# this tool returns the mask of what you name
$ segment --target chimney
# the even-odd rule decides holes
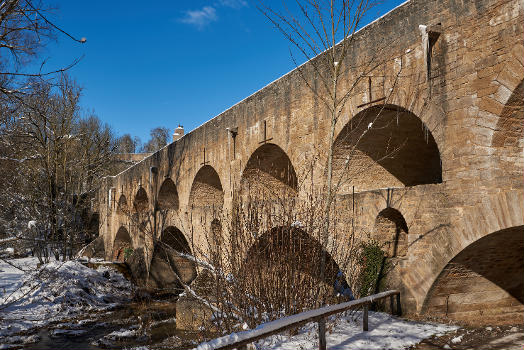
[[[173,136],[173,142],[176,141],[181,138],[184,134],[184,130],[183,126],[179,125],[178,126],[175,130]]]

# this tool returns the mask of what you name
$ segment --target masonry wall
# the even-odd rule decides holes
[[[524,5],[520,0],[438,1],[412,0],[357,33],[350,54],[342,66],[347,69],[340,91],[345,91],[357,80],[336,131],[342,165],[346,148],[352,143],[346,127],[359,118],[370,118],[374,108],[388,107],[392,112],[388,120],[400,118],[401,122],[384,124],[391,134],[405,133],[404,140],[412,140],[402,150],[405,154],[389,163],[380,160],[388,138],[377,136],[368,140],[349,170],[340,167],[340,173],[352,172],[340,196],[339,206],[349,220],[353,214],[352,202],[356,198],[355,220],[359,230],[372,233],[378,230],[377,218],[382,210],[392,207],[405,219],[407,241],[405,255],[397,258],[393,281],[402,289],[405,309],[411,312],[421,311],[436,280],[451,260],[472,243],[499,230],[524,225],[523,203],[524,143],[522,131],[524,123],[522,82],[524,78]],[[108,178],[102,191],[100,206],[101,234],[105,240],[106,252],[111,252],[116,233],[122,225],[131,233],[134,247],[150,247],[152,238],[140,237],[128,216],[116,210],[121,196],[131,207],[140,187],[146,191],[149,208],[154,208],[160,188],[167,178],[176,185],[178,205],[166,214],[164,226],[175,226],[185,234],[190,246],[206,249],[205,234],[214,217],[192,207],[191,195],[195,176],[204,165],[212,167],[218,176],[223,193],[221,209],[227,212],[231,207],[233,192],[239,188],[244,169],[257,149],[267,143],[277,145],[288,157],[296,172],[298,196],[302,198],[306,195],[303,179],[312,175],[319,187],[323,182],[329,125],[328,114],[322,104],[306,86],[297,71],[292,71],[116,177]],[[431,52],[431,65],[428,73],[419,25],[433,27],[441,23],[441,33]],[[430,166],[437,175],[421,182],[408,179],[417,171]],[[307,63],[302,71],[314,87],[319,84]],[[438,166],[428,161],[437,150]],[[471,251],[472,259],[491,259]],[[513,234],[523,236],[524,232],[520,227]],[[368,103],[378,97],[386,99],[375,103]],[[439,292],[439,299],[447,292],[445,288]],[[429,139],[435,146],[428,149]],[[271,175],[271,169],[260,170]],[[352,195],[353,185],[357,193]]]

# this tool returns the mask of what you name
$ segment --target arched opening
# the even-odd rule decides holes
[[[119,198],[117,205],[117,213],[122,215],[126,215],[128,212],[128,206],[126,197],[122,194]]]
[[[341,183],[338,193],[351,193],[353,185],[356,191],[361,191],[382,188],[412,186],[423,184],[442,183],[442,173],[440,153],[432,134],[416,115],[400,107],[392,105],[371,107],[359,113],[348,122],[336,138],[334,145],[333,178],[335,183]]]
[[[465,248],[449,262],[432,285],[424,303],[423,312],[438,317],[445,317],[472,325],[493,324],[511,324],[522,323],[524,318],[524,226],[517,226],[492,233],[474,242]]]
[[[183,233],[177,228],[173,226],[168,226],[162,233],[160,241],[155,244],[155,246],[150,268],[150,274],[149,285],[159,293],[178,294],[184,290],[182,284],[190,284],[196,276],[196,267],[194,261],[183,255],[190,255],[191,251],[190,246]]]
[[[261,146],[252,154],[247,163],[242,174],[241,185],[242,194],[258,198],[284,197],[295,196],[298,190],[298,183],[296,174],[293,166],[287,154],[277,145],[268,143]]]
[[[294,269],[298,268],[303,272],[313,278],[331,285],[334,281],[335,277],[338,272],[338,266],[331,256],[322,247],[318,241],[299,228],[289,227],[276,227],[263,234],[249,250],[247,256],[247,261],[251,260],[256,263],[277,268],[286,268],[292,265]],[[324,276],[321,276],[320,269],[320,264],[311,263],[319,260],[323,254],[327,262]]]
[[[239,269],[233,273],[248,295],[253,295],[257,300],[265,305],[277,305],[286,307],[288,313],[295,313],[315,306],[321,300],[326,303],[337,302],[334,289],[336,281],[340,282],[340,286],[347,286],[343,274],[339,271],[339,267],[329,253],[325,251],[318,241],[299,228],[282,226],[274,228],[262,234],[247,251],[244,260],[239,263]],[[325,260],[322,268],[321,259]]]
[[[402,214],[394,208],[388,207],[379,213],[376,219],[374,228],[373,237],[379,244],[388,257],[402,257],[406,256],[408,247],[408,228],[405,220]]]
[[[197,173],[195,177],[190,191],[189,204],[191,208],[207,208],[221,210],[223,205],[224,196],[220,178],[214,168],[208,165],[204,165]]]
[[[173,226],[170,226],[163,230],[161,238],[161,242],[168,246],[173,250],[180,253],[187,254],[191,254],[190,246],[183,233],[177,228]]]
[[[113,250],[112,259],[113,261],[124,262],[132,253],[132,243],[131,238],[126,228],[122,226],[117,232],[113,245]]]
[[[140,213],[143,212],[147,211],[148,207],[149,207],[148,198],[147,194],[144,188],[141,187],[137,192],[133,204],[135,211]]]
[[[179,199],[177,190],[176,186],[172,180],[168,177],[162,184],[159,191],[158,198],[158,209],[163,210],[179,210]]]

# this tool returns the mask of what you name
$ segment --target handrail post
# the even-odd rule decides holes
[[[397,316],[401,316],[402,315],[402,311],[401,302],[400,294],[399,292],[396,296],[396,314]]]
[[[394,299],[395,295],[391,295],[389,299],[390,299],[390,311],[391,315],[395,315],[396,313],[396,311],[394,307]]]
[[[326,340],[326,334],[325,336],[326,328],[325,319],[323,316],[318,322],[319,343],[319,350],[326,350],[327,345]]]
[[[368,331],[368,309],[369,307],[367,303],[365,305],[364,303],[363,316],[363,331]]]

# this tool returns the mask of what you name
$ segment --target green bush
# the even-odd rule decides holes
[[[126,247],[124,250],[124,261],[128,259],[132,254],[133,253],[133,249],[129,247]]]
[[[359,277],[359,297],[362,297],[376,293],[381,289],[386,274],[388,269],[388,264],[385,253],[381,248],[377,241],[372,240],[363,244],[362,244],[359,262],[361,269]]]

